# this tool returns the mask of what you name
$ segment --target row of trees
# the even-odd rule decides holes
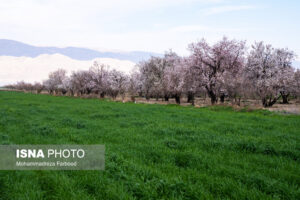
[[[61,69],[58,70],[49,74],[49,78],[43,82],[44,89],[45,89],[51,94],[60,94],[64,95],[68,93],[69,95],[74,96],[74,95],[81,96],[85,94],[89,95],[93,93],[99,95],[99,97],[103,98],[107,95],[112,97],[114,99],[120,94],[124,99],[125,92],[127,91],[128,85],[129,76],[122,72],[115,70],[110,70],[109,66],[101,65],[96,62],[95,61],[93,65],[89,70],[85,70],[73,72],[70,77],[67,76],[65,70]]]
[[[13,88],[20,89],[41,91],[46,90],[51,94],[73,95],[96,94],[100,97],[111,96],[114,100],[119,94],[124,98],[126,93],[130,94],[133,100],[135,96],[142,96],[147,99],[152,98],[162,98],[166,101],[173,97],[179,105],[182,96],[186,96],[188,102],[194,104],[195,97],[205,93],[211,99],[211,104],[215,104],[219,101],[224,102],[226,97],[236,104],[240,104],[241,98],[255,99],[260,98],[264,107],[268,107],[274,105],[281,97],[284,103],[288,103],[289,96],[300,97],[300,71],[293,68],[291,64],[296,55],[290,50],[274,48],[270,45],[266,45],[262,42],[253,44],[248,52],[244,41],[230,40],[225,37],[221,40],[213,45],[209,45],[204,39],[198,42],[189,45],[190,56],[185,57],[181,57],[172,51],[166,52],[163,57],[152,57],[148,60],[139,63],[137,66],[129,75],[116,70],[110,70],[108,66],[102,65],[95,62],[92,67],[88,70],[74,72],[68,77],[65,70],[60,70],[50,73],[49,78],[42,83],[31,84],[20,82],[12,86]]]

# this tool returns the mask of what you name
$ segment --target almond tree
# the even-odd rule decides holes
[[[55,89],[55,84],[49,79],[46,80],[45,81],[44,79],[43,84],[45,88],[48,92],[49,94],[53,94],[53,93]]]
[[[142,88],[143,94],[144,94],[146,99],[149,100],[153,92],[154,84],[156,80],[155,74],[153,68],[155,68],[155,64],[154,64],[156,59],[153,57],[152,57],[147,61],[143,61],[138,64],[139,69],[141,76]]]
[[[119,93],[122,97],[122,99],[124,102],[125,94],[128,84],[128,77],[125,73],[118,71],[114,69],[115,70],[110,71],[109,74],[109,86],[108,91],[110,95],[113,99],[117,99],[116,98]]]
[[[18,83],[13,86],[13,87],[18,90],[28,91],[32,91],[34,88],[32,84],[31,83],[27,83],[23,81],[19,81],[21,82],[16,82]]]
[[[109,77],[109,66],[101,64],[99,64],[95,61],[93,64],[93,65],[89,70],[89,71],[91,75],[91,79],[93,87],[93,91],[98,94],[99,94],[101,98],[105,98],[104,97],[107,92],[109,85],[108,79]]]
[[[139,65],[140,72],[141,76],[141,80],[143,84],[143,91],[146,98],[148,100],[151,96],[155,96],[157,100],[158,99],[160,95],[161,97],[163,87],[164,71],[165,71],[166,63],[164,59],[159,57],[152,57],[147,61],[141,62]]]
[[[62,88],[63,92],[62,90],[63,95],[67,94],[69,91],[69,95],[74,96],[74,91],[72,85],[72,83],[70,77],[66,77],[63,81],[62,84]]]
[[[240,105],[240,101],[243,95],[244,97],[248,89],[247,84],[245,81],[244,75],[245,59],[244,57],[240,57],[239,63],[237,64],[235,68],[231,68],[227,70],[224,72],[221,87],[221,93],[220,98],[221,102],[224,102],[225,95],[228,96],[232,103],[234,103],[238,105]]]
[[[293,80],[293,93],[297,98],[300,97],[300,69],[296,69],[298,70],[294,73]]]
[[[135,68],[131,71],[128,82],[128,93],[130,94],[132,102],[135,102],[135,96],[137,95],[142,96],[142,88],[141,75],[138,70],[139,69]]]
[[[231,101],[233,103],[240,106],[240,103],[242,96],[245,96],[245,92],[248,92],[246,91],[250,89],[245,87],[247,87],[244,81],[243,73],[243,69],[241,68],[242,69],[235,74],[233,73],[225,73],[224,76],[224,84],[222,88],[224,88],[224,90]]]
[[[283,101],[282,103],[284,104],[288,104],[288,98],[292,92],[293,84],[294,69],[292,66],[292,60],[294,59],[295,55],[292,51],[290,51],[287,49],[276,49],[275,52],[276,65],[278,69],[278,82],[280,89],[280,91],[279,91]]]
[[[193,106],[195,103],[195,96],[197,92],[201,91],[201,70],[200,72],[199,68],[193,67],[192,60],[187,57],[188,58],[183,58],[182,63],[185,67],[183,77],[184,75],[184,92],[186,93],[187,97],[187,103],[191,103]]]
[[[164,56],[162,59],[162,65],[160,75],[160,80],[159,82],[161,94],[164,98],[165,101],[168,101],[171,96],[175,96],[176,103],[180,103],[180,97],[182,92],[180,92],[180,94],[174,90],[174,83],[176,86],[176,82],[172,81],[171,77],[170,76],[172,72],[176,71],[179,67],[180,64],[185,65],[185,64],[177,54],[171,50],[167,51],[169,52],[165,52]],[[183,91],[183,88],[179,89]],[[183,87],[183,84],[182,86],[179,87]],[[176,73],[173,74],[176,75]],[[176,98],[177,95],[177,100]]]
[[[189,49],[191,52],[190,60],[191,58],[191,67],[196,68],[200,72],[198,75],[198,79],[201,80],[201,86],[205,88],[207,93],[211,100],[211,104],[215,104],[219,96],[223,100],[224,95],[224,91],[222,87],[224,83],[224,74],[233,74],[240,70],[242,64],[243,64],[245,48],[245,41],[228,40],[225,36],[222,40],[211,46],[203,39],[199,42],[190,44]]]
[[[40,84],[42,83],[36,82],[35,82],[33,86],[33,87],[36,91],[37,95],[38,93],[39,95],[44,88],[44,85]]]
[[[264,107],[269,107],[275,104],[280,97],[284,99],[285,103],[287,102],[287,98],[290,92],[289,89],[290,80],[293,76],[293,69],[291,66],[291,62],[294,56],[293,53],[286,49],[275,49],[270,45],[266,45],[262,42],[254,44],[250,53],[248,59],[245,71],[246,78],[250,81],[254,88],[256,93],[261,99]]]
[[[172,58],[173,60],[172,65],[169,67],[165,69],[165,78],[164,78],[167,84],[166,85],[166,90],[174,97],[177,104],[180,104],[180,100],[182,93],[183,95],[184,89],[185,77],[186,69],[187,65],[185,65],[184,61],[178,57],[175,53]]]
[[[50,73],[48,78],[47,80],[43,82],[43,84],[47,90],[48,90],[50,94],[53,94],[54,91],[57,95],[60,92],[62,92],[63,85],[63,81],[67,78],[66,72],[67,71],[63,69],[59,69],[55,71]]]
[[[72,72],[70,79],[70,85],[72,86],[72,90],[77,93],[77,95],[89,94],[91,93],[94,86],[93,82],[92,81],[91,73],[89,71],[81,70],[82,71]]]
[[[165,74],[168,68],[172,67],[179,57],[174,52],[170,51],[169,51],[165,53],[164,57],[152,57],[147,61],[142,62],[138,65],[141,77],[142,84],[143,88],[143,92],[145,95],[146,99],[148,99],[152,96],[156,97],[157,101],[159,97],[164,97],[164,98],[167,102],[170,96],[170,91],[167,90],[168,86],[168,82],[166,79]]]

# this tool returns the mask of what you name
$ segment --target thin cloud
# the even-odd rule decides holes
[[[224,13],[237,11],[248,10],[254,9],[257,7],[250,5],[242,5],[238,6],[225,6],[215,7],[209,8],[204,10],[203,14],[206,15],[212,15]]]

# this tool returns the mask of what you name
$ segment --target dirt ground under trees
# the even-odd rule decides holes
[[[237,105],[227,100],[223,103],[218,102],[216,105],[220,105],[231,106],[238,110],[245,108],[249,109],[250,110],[259,109],[263,109],[271,111],[278,112],[285,114],[300,114],[300,100],[291,100],[290,99],[289,104],[282,104],[280,101],[275,104],[271,107],[267,108],[264,108],[261,103],[261,100],[241,100],[240,106]],[[176,104],[175,99],[170,98],[168,102],[164,101],[161,99],[155,100],[157,99],[151,99],[147,101],[145,98],[136,98],[136,103],[140,103],[159,104]],[[195,98],[195,107],[204,107],[209,106],[211,105],[210,100],[209,98],[203,99],[205,98]],[[191,103],[187,103],[187,99],[182,97],[181,101],[181,105],[183,106],[187,106],[191,105]],[[126,96],[125,101],[129,101],[131,100],[127,97]],[[117,101],[122,101],[122,99],[117,97]]]
[[[267,110],[284,114],[300,114],[300,99],[295,100],[295,99],[289,101],[289,104],[282,104],[280,99],[276,104],[275,103],[272,107],[264,108],[261,103],[261,100],[257,99],[257,100],[242,99],[240,102],[240,106],[239,106],[232,102],[226,99],[224,103],[219,102],[215,105],[231,106],[235,109],[238,110],[247,108],[249,110],[259,109],[263,109]],[[158,99],[158,100],[154,98],[147,100],[145,98],[141,97],[136,97],[135,100],[136,103],[159,104],[167,105],[168,104],[176,104],[175,99],[170,97],[169,101],[164,101],[163,97]],[[211,105],[210,100],[209,98],[195,98],[195,107],[204,107],[209,106]],[[131,97],[127,95],[126,95],[123,101],[122,96],[118,96],[115,100],[116,101],[124,102],[128,102],[132,101]],[[192,103],[187,103],[187,98],[183,97],[182,99],[181,97],[181,106],[190,106],[191,104]],[[84,95],[79,98],[99,98],[99,96],[92,94],[90,95]],[[0,89],[0,90],[7,91],[18,91],[16,90],[4,89]],[[45,90],[40,94],[48,94]],[[24,91],[19,91],[22,92]],[[36,92],[31,92],[34,93]]]

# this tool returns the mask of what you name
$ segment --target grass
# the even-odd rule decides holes
[[[184,107],[173,105],[156,105],[110,102],[105,100],[50,96],[0,91],[0,144],[104,144],[106,148],[106,171],[0,171],[0,199],[146,199],[300,199],[300,116],[294,115],[281,115],[261,110],[248,112],[244,110],[235,111],[229,107],[223,107],[219,106],[202,108]]]

